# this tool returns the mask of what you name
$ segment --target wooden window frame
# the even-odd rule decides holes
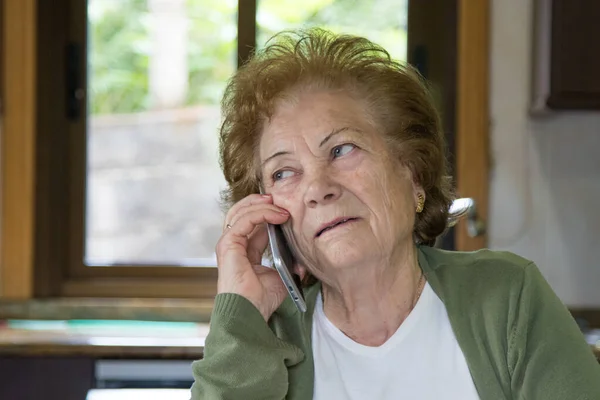
[[[87,121],[86,101],[82,98],[79,105],[82,117],[68,123],[70,136],[69,151],[71,164],[68,169],[71,175],[69,180],[70,206],[69,224],[70,242],[66,279],[62,280],[60,292],[63,296],[74,297],[88,296],[101,297],[154,297],[213,298],[216,292],[217,269],[213,267],[203,268],[183,267],[176,265],[129,265],[91,268],[84,263],[85,240],[86,164],[86,139]],[[249,57],[255,45],[256,27],[256,1],[238,0],[238,66],[243,64]],[[78,44],[83,55],[87,55],[86,42],[87,5],[84,1],[71,0],[69,26],[71,30],[68,34],[70,42]],[[83,72],[87,70],[87,57],[83,56],[80,60],[79,69],[82,73],[81,82],[85,83],[87,79]],[[83,84],[80,90],[84,91],[87,85]]]
[[[84,263],[85,241],[86,166],[87,142],[86,138],[87,120],[86,99],[80,98],[79,103],[81,117],[68,123],[70,136],[69,153],[71,164],[68,169],[71,175],[69,180],[70,210],[68,230],[70,234],[69,259],[67,270],[67,279],[62,280],[61,295],[72,297],[90,296],[109,297],[113,296],[156,297],[213,298],[216,292],[217,269],[213,267],[183,267],[175,265],[128,265],[91,268]],[[241,66],[251,55],[256,43],[256,0],[238,0],[238,33],[237,66]],[[83,55],[87,54],[86,44],[87,2],[78,0],[71,0],[68,37],[70,42],[78,44]],[[79,70],[83,87],[79,88],[83,94],[86,86],[87,57],[83,56],[80,60]]]
[[[458,195],[472,198],[476,201],[478,218],[485,224],[488,220],[490,168],[489,135],[490,115],[489,107],[490,85],[489,79],[490,69],[489,65],[490,49],[490,0],[458,0],[457,38],[458,44],[456,116],[456,166],[455,177]],[[468,233],[467,224],[464,219],[455,226],[455,245],[457,250],[470,251],[485,248],[487,244],[487,233],[472,238]]]
[[[216,292],[216,268],[132,267],[82,268],[84,230],[85,168],[74,168],[85,164],[85,139],[82,119],[73,122],[66,119],[67,97],[65,86],[65,44],[80,36],[85,27],[81,16],[86,2],[75,0],[58,0],[54,2],[35,0],[2,2],[2,26],[4,54],[2,71],[4,110],[1,154],[2,194],[0,250],[0,298],[97,297],[200,298],[212,298]],[[457,180],[459,193],[467,193],[478,201],[479,216],[485,220],[487,211],[488,165],[487,135],[488,131],[488,0],[470,2],[459,0],[458,17],[457,145]],[[249,25],[243,15],[256,10],[256,0],[240,0],[238,30],[244,38],[255,32],[254,22]],[[462,250],[485,246],[485,237],[469,238],[461,225],[456,229],[457,249]],[[255,42],[251,40],[238,42],[239,64],[247,59]],[[86,70],[82,57],[81,72]]]
[[[0,273],[0,296],[7,298],[89,297],[212,298],[216,293],[217,268],[194,268],[171,265],[118,266],[89,268],[84,263],[85,239],[86,163],[86,98],[86,53],[87,3],[79,0],[58,0],[54,2],[29,0],[24,3],[4,2],[5,19],[8,23],[4,31],[12,38],[19,37],[18,41],[4,41],[10,44],[5,53],[10,58],[19,57],[20,62],[7,62],[3,81],[9,83],[4,98],[14,107],[6,112],[4,140],[6,146],[2,148],[3,175],[2,192],[6,200],[2,207],[2,232],[12,232],[2,236],[2,261]],[[240,0],[238,10],[238,66],[248,59],[255,45],[255,25],[256,1]],[[67,70],[67,45],[80,54],[78,67]],[[67,73],[78,73],[79,87],[67,88]],[[78,118],[68,117],[68,110],[74,110],[79,114]]]
[[[30,298],[33,294],[33,249],[35,181],[34,159],[36,122],[35,94],[36,78],[35,73],[36,51],[36,0],[24,0],[19,2],[9,1],[2,2],[2,115],[2,141],[0,151],[2,210],[1,214],[0,249],[0,296],[7,298]]]

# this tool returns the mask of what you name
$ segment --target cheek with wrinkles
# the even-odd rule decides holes
[[[346,205],[355,204],[353,210],[360,211],[366,218],[363,229],[369,229],[358,237],[350,235],[345,242],[335,242],[325,250],[316,245],[313,239],[314,232],[307,232],[319,224],[319,221],[306,221],[306,211],[300,191],[293,195],[274,193],[274,203],[290,211],[294,217],[282,227],[288,243],[293,252],[296,262],[305,267],[320,280],[327,282],[330,276],[329,265],[345,259],[360,258],[361,251],[370,254],[369,259],[374,261],[372,257],[389,257],[400,241],[412,240],[412,225],[414,221],[413,202],[413,190],[410,173],[389,160],[375,160],[367,158],[360,167],[343,174],[343,179],[338,179],[344,186],[348,197],[344,201]],[[364,247],[368,241],[368,248]],[[359,253],[354,254],[353,249]]]
[[[303,236],[295,235],[291,224],[287,223],[282,226],[286,240],[292,250],[294,257],[295,263],[304,267],[315,277],[326,284],[333,284],[331,277],[327,270],[327,266],[330,264],[331,260],[341,259],[343,248],[338,248],[330,249],[327,255],[319,253],[316,247],[312,241]],[[348,245],[357,247],[360,243],[346,243],[345,248],[347,249]]]
[[[292,226],[290,223],[285,223],[282,227],[285,237],[294,257],[296,263],[307,268],[312,273],[319,276],[319,262],[315,259],[314,255],[309,253],[311,248],[309,244],[301,243],[301,240],[294,234]]]
[[[294,206],[294,197],[292,193],[283,193],[280,191],[276,190],[272,193],[273,199],[273,204],[286,210],[292,213]]]
[[[378,244],[382,247],[382,251],[385,249],[389,250],[389,246],[395,244],[388,241],[398,239],[398,232],[402,236],[411,235],[412,229],[411,213],[408,211],[411,207],[412,191],[412,186],[410,182],[410,177],[405,168],[400,168],[390,160],[383,159],[381,164],[376,168],[371,169],[372,172],[367,179],[372,185],[369,189],[370,193],[374,194],[371,213],[376,217],[374,223],[379,226],[374,227],[375,233],[378,238]]]

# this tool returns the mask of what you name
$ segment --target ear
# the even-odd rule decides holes
[[[407,175],[406,177],[410,180],[412,187],[413,197],[416,205],[418,199],[418,193],[425,195],[425,191],[417,178],[412,165],[408,164],[402,164],[403,169]]]
[[[420,184],[414,181],[414,180],[412,181],[413,197],[415,204],[417,204],[419,200],[418,197],[420,193],[426,201],[425,195],[425,191]]]

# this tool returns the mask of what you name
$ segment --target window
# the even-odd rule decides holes
[[[175,0],[88,0],[88,93],[86,226],[85,261],[90,266],[123,265],[215,266],[214,247],[222,229],[222,218],[219,205],[219,192],[226,187],[218,163],[218,146],[219,102],[228,78],[236,69],[237,0],[207,0],[197,1]]]
[[[211,266],[215,265],[214,248],[222,229],[222,218],[217,195],[225,186],[217,160],[219,112],[219,102],[228,78],[234,72],[236,63],[237,5],[236,0],[169,0],[88,0],[88,144],[85,260],[88,265],[156,265]],[[305,26],[323,26],[339,32],[348,31],[369,36],[382,43],[400,58],[406,55],[406,15],[397,12],[397,2],[356,2],[351,8],[343,1],[313,1],[300,3],[296,1],[264,0],[257,3],[258,42],[260,46],[279,30]],[[388,8],[376,14],[367,12],[375,3],[381,3]],[[382,21],[380,15],[387,15],[388,21]]]
[[[257,47],[262,47],[269,38],[283,30],[315,26],[322,27],[337,33],[348,33],[366,37],[385,48],[395,59],[406,60],[407,56],[407,19],[408,9],[407,0],[312,0],[299,2],[294,0],[258,0],[256,19],[257,27]]]
[[[38,295],[140,297],[214,297],[216,286],[214,247],[223,227],[218,194],[225,184],[218,165],[219,101],[228,78],[248,56],[256,41],[261,47],[274,32],[304,26],[321,26],[337,31],[364,35],[386,47],[395,58],[406,59],[406,1],[379,0],[363,1],[341,0],[256,0],[87,0],[59,0],[64,7],[40,4],[40,40],[48,43],[40,47],[39,89],[38,180],[42,196],[37,205],[36,291]]]

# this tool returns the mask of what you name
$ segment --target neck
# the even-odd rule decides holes
[[[369,346],[379,346],[386,342],[396,331],[412,310],[424,282],[421,278],[421,271],[418,264],[416,247],[412,243],[389,259],[358,268],[348,269],[322,283],[324,311],[329,320],[350,338],[359,343]]]

